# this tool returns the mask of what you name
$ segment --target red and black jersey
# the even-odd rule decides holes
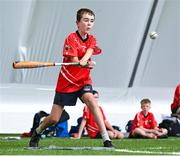
[[[90,111],[87,106],[85,106],[83,112],[83,117],[86,121],[86,125],[85,125],[88,135],[90,138],[94,138],[96,137],[98,133],[100,133],[99,129],[94,119],[93,115]],[[103,111],[101,107],[99,105],[99,108],[102,114],[104,122],[106,119],[106,118]]]
[[[172,111],[176,108],[180,106],[180,84],[178,85],[177,85],[175,90],[173,103],[171,105],[171,109]]]
[[[148,112],[149,113],[145,116],[142,111],[136,114],[134,119],[133,121],[132,130],[133,130],[138,127],[142,127],[148,129],[155,129],[153,128],[157,127],[157,123],[153,114],[154,113]]]
[[[56,91],[66,93],[74,92],[80,90],[84,85],[88,84],[92,84],[92,81],[90,75],[90,69],[88,68],[82,68],[78,66],[62,66],[59,76],[56,88]],[[88,48],[89,49],[90,48],[94,50],[94,51],[93,55],[98,54],[102,51],[96,46],[96,40],[93,35],[88,35],[86,39],[83,40],[78,32],[78,31],[71,33],[66,39],[64,44],[63,53],[63,62],[71,62],[71,57],[78,57],[79,60],[84,56]]]

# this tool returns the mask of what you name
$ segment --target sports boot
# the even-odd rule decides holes
[[[29,147],[38,147],[38,144],[41,136],[39,136],[41,135],[37,133],[35,129],[34,131],[31,138],[29,143]]]
[[[113,148],[112,142],[110,140],[106,140],[104,143],[104,147]]]

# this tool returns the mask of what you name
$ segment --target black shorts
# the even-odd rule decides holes
[[[102,137],[100,132],[98,133],[97,134],[95,138],[97,139],[101,139]]]
[[[83,88],[78,91],[70,93],[62,93],[56,92],[54,97],[54,101],[53,104],[55,104],[63,106],[75,106],[78,98],[81,98],[79,99],[83,102],[81,99],[82,95],[85,93],[93,93],[93,90],[92,85],[85,85]]]

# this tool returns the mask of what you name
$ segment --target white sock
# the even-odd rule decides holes
[[[42,129],[42,124],[43,120],[47,117],[42,117],[40,120],[40,121],[39,125],[36,129],[37,134],[43,133],[41,132],[44,131],[44,129]]]
[[[109,135],[108,135],[107,131],[102,132],[101,134],[103,141],[109,140],[110,141]]]
[[[41,123],[39,126],[39,127],[36,128],[37,135],[38,134],[39,134],[43,131],[41,127]]]

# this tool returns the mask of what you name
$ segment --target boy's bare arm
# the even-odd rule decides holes
[[[79,57],[71,57],[71,62],[79,62],[80,66],[84,67],[85,68],[91,68],[91,69],[95,66],[95,62],[93,61],[85,61],[85,63],[82,59],[80,60],[77,58]],[[83,65],[82,66],[82,64],[83,64]],[[84,66],[84,64],[85,64],[85,65]]]
[[[110,123],[106,120],[104,121],[105,123],[106,128],[112,131],[114,131],[114,129]]]
[[[105,125],[107,129],[113,132],[115,138],[117,135],[117,130],[114,129],[110,123],[106,120],[105,121]]]
[[[153,133],[157,131],[158,130],[152,129],[148,129],[141,126],[142,127],[138,127],[140,128],[146,132],[151,133]]]
[[[83,66],[87,66],[88,62],[88,61],[92,55],[93,53],[93,49],[89,48],[90,49],[87,49],[86,53],[82,58],[80,61],[80,65]]]
[[[82,134],[83,130],[84,129],[86,124],[86,121],[83,117],[78,131],[79,137],[80,138]]]
[[[80,139],[84,128],[85,128],[86,122],[86,120],[84,119],[82,119],[78,132],[79,133],[73,133],[72,135],[74,139]]]

